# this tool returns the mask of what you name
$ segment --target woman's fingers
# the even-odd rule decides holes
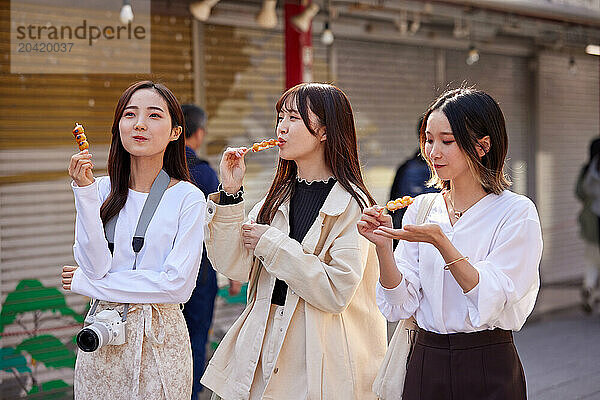
[[[370,224],[362,220],[357,222],[357,226],[359,231],[359,233],[367,233],[377,228],[377,227]]]
[[[68,278],[63,276],[62,280],[61,284],[62,282],[63,289],[67,290],[71,290],[72,278]],[[71,273],[72,275],[72,272]],[[64,273],[63,274],[64,276]]]
[[[393,234],[398,233],[402,231],[402,229],[396,229],[384,226],[381,226],[380,229],[381,230],[388,233]]]
[[[78,163],[74,172],[73,178],[77,184],[82,183],[82,179],[85,178],[86,167],[91,168],[92,167],[91,162],[78,162]]]
[[[384,226],[380,226],[373,232],[376,234],[387,237],[397,239],[405,239],[407,235],[406,236],[406,232],[402,229],[397,229],[391,228]]]
[[[73,155],[71,158],[68,169],[70,175],[73,175],[78,165],[83,161],[90,161],[92,157],[93,156],[86,151],[88,150],[85,150],[81,152]]]
[[[245,157],[243,156],[247,153],[249,149],[245,147],[241,147],[233,148],[230,147],[225,150],[223,154],[223,158],[229,160],[235,160]]]
[[[377,229],[373,231],[374,234],[380,236],[391,239],[401,239],[399,236],[383,231],[379,229]]]
[[[363,211],[364,216],[365,215],[369,215],[373,217],[377,217],[380,215],[379,211],[375,206],[367,208],[366,207]]]
[[[61,280],[62,286],[64,290],[71,290],[72,279],[74,272],[78,267],[76,266],[70,266],[67,265],[63,266],[63,271],[61,274],[62,279]]]
[[[363,221],[368,223],[374,227],[381,225],[377,218],[373,216],[365,214],[364,213],[360,221]]]

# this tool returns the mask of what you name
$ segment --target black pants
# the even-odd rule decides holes
[[[402,400],[521,400],[527,398],[524,372],[513,342],[512,332],[499,329],[471,333],[439,334],[421,330],[417,335],[416,342],[409,360]]]

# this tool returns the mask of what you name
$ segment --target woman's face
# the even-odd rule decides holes
[[[177,128],[171,129],[171,117],[169,113],[167,103],[156,90],[147,88],[136,91],[132,96],[124,111],[119,123],[120,135],[121,141],[126,151],[133,156],[140,157],[148,157],[163,154],[168,144],[172,140],[176,140],[179,136],[180,132]]]
[[[318,152],[322,152],[325,147],[321,144],[325,141],[324,127],[319,127],[318,118],[309,108],[308,112],[313,128],[317,133],[317,137],[313,135],[306,126],[298,110],[295,100],[289,100],[279,112],[276,132],[280,142],[279,155],[282,159],[298,161],[315,157]]]
[[[433,166],[436,173],[441,180],[454,180],[467,174],[471,174],[468,165],[466,156],[461,150],[455,140],[449,121],[443,112],[437,110],[430,113],[428,118],[425,132],[426,136],[425,149],[425,153]]]

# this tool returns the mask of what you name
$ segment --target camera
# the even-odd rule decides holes
[[[92,352],[106,345],[120,345],[124,344],[126,339],[125,332],[125,322],[118,311],[113,309],[107,309],[101,311],[94,315],[88,315],[84,322],[88,325],[81,330],[77,335],[76,340],[77,345],[83,352]]]

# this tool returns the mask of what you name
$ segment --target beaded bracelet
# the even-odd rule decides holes
[[[465,260],[469,260],[469,257],[467,256],[463,257],[462,257],[455,260],[446,264],[445,263],[444,270],[449,270],[449,267],[454,264],[461,261]]]

